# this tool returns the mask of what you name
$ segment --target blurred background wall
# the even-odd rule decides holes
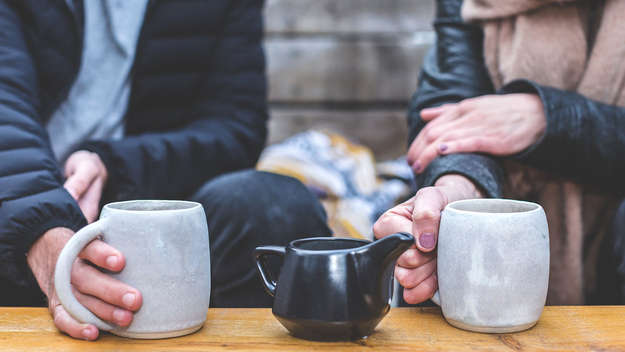
[[[405,118],[409,99],[415,90],[418,72],[424,55],[434,40],[431,24],[435,7],[434,0],[267,0],[265,10],[267,68],[269,77],[271,117],[269,143],[278,142],[296,133],[313,128],[332,130],[372,149],[379,161],[403,155],[406,147],[407,130]]]

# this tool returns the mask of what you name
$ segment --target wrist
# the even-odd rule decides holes
[[[452,199],[449,199],[450,202],[455,200],[477,198],[482,198],[484,197],[483,193],[477,185],[471,180],[465,176],[460,174],[447,174],[442,176],[437,179],[434,185],[437,187],[449,188],[454,190]]]
[[[93,152],[92,154],[97,161],[95,162],[97,163],[100,170],[102,179],[105,185],[108,179],[108,171],[106,167],[106,166],[101,158],[97,153]]]
[[[27,262],[40,288],[45,295],[48,297],[53,285],[53,275],[58,257],[65,244],[73,234],[73,231],[67,228],[57,227],[47,231],[32,245],[27,254]]]

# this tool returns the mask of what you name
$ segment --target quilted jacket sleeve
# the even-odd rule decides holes
[[[437,14],[434,25],[437,37],[435,46],[430,50],[426,58],[419,77],[418,89],[412,99],[408,119],[410,130],[409,143],[415,138],[426,123],[420,118],[420,111],[425,108],[451,103],[455,103],[467,98],[494,93],[494,89],[484,65],[482,50],[483,35],[480,27],[472,24],[464,23],[460,15],[462,0],[437,0]],[[452,173],[462,174],[470,179],[491,197],[500,197],[502,192],[503,172],[497,160],[491,157],[479,154],[454,154],[437,157],[417,178],[418,187],[430,186],[442,175]]]
[[[229,2],[229,9],[211,65],[206,73],[205,82],[193,107],[194,122],[181,129],[156,133],[149,133],[125,138],[119,141],[91,141],[79,147],[99,153],[111,176],[106,194],[114,199],[151,198],[166,198],[187,196],[211,178],[223,173],[249,167],[253,167],[265,143],[267,114],[266,97],[265,64],[262,46],[262,0],[234,0]]]
[[[32,59],[25,43],[19,18],[13,10],[4,0],[0,0],[0,281],[24,288],[37,288],[36,283],[26,263],[26,254],[33,242],[47,230],[54,227],[65,227],[76,230],[83,226],[86,222],[77,204],[62,186],[62,175],[50,148],[46,132],[39,120],[38,109],[37,79]]]

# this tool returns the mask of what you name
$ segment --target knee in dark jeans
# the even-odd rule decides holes
[[[191,199],[204,205],[209,226],[213,288],[211,301],[217,306],[268,306],[272,300],[266,295],[258,278],[252,256],[254,248],[264,245],[284,246],[294,239],[316,236],[330,236],[330,231],[326,223],[325,211],[317,199],[303,184],[293,178],[275,174],[250,170],[246,170],[220,176],[204,185]],[[275,270],[279,270],[279,263],[269,265]]]
[[[271,173],[252,170],[246,170],[223,175],[207,183],[191,199],[197,201],[204,205],[209,221],[217,223],[227,221],[243,224],[254,227],[257,232],[253,235],[260,237],[263,242],[273,242],[277,245],[286,244],[290,240],[299,238],[304,235],[310,236],[315,235],[325,236],[329,235],[329,230],[326,225],[326,215],[323,208],[315,196],[299,181],[290,177]],[[209,228],[214,224],[209,223]]]

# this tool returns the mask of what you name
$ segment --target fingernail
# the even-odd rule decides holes
[[[441,144],[439,147],[440,152],[445,152],[448,148],[449,147],[445,144]]]
[[[435,244],[435,238],[433,233],[424,233],[419,236],[419,243],[422,247],[426,249],[430,249],[434,248]]]
[[[107,266],[111,268],[115,267],[118,262],[118,260],[117,256],[110,256],[106,258],[106,262]]]
[[[421,167],[421,165],[419,161],[417,161],[413,164],[413,168],[415,172],[416,172],[420,171]]]
[[[113,317],[114,321],[119,322],[117,323],[123,322],[123,321],[125,317],[125,311],[117,308],[113,310]]]
[[[92,339],[94,338],[94,334],[90,328],[84,328],[82,331],[82,336],[86,339]]]
[[[135,302],[136,298],[136,295],[133,293],[127,293],[123,295],[122,300],[125,305],[130,308],[131,307],[132,307]]]

